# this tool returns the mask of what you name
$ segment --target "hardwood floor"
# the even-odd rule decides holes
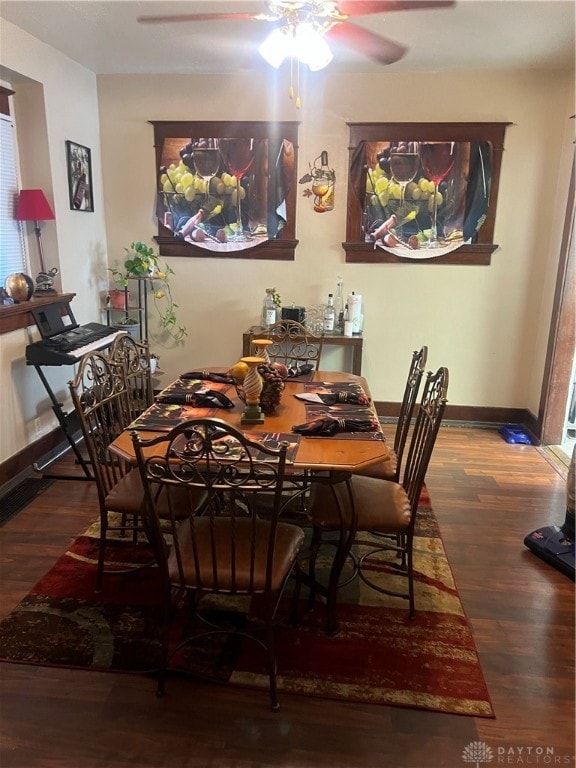
[[[381,706],[349,704],[282,695],[279,714],[269,712],[266,695],[171,678],[167,698],[157,700],[150,679],[123,674],[101,673],[1,664],[2,728],[0,763],[4,768],[70,767],[239,768],[277,766],[287,768],[455,768],[472,764],[463,760],[463,751],[471,741],[485,742],[492,751],[479,765],[574,765],[574,583],[530,553],[522,544],[525,534],[541,526],[564,521],[566,481],[536,447],[506,444],[496,431],[445,426],[441,430],[426,480],[459,591],[473,630],[496,716],[494,721]],[[96,493],[91,482],[57,481],[0,530],[2,581],[1,615],[7,615],[97,512]]]

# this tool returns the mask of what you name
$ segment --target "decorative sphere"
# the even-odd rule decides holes
[[[12,273],[5,278],[5,289],[9,296],[14,299],[15,302],[29,301],[34,293],[34,282],[29,276],[23,273]]]

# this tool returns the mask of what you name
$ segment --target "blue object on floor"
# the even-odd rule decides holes
[[[502,426],[499,430],[500,435],[501,434],[507,443],[514,444],[521,444],[532,445],[532,441],[528,436],[523,428],[519,425],[509,425],[511,424]]]

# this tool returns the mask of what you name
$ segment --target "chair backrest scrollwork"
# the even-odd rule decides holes
[[[110,349],[109,356],[111,364],[125,379],[129,399],[130,419],[128,423],[136,418],[153,403],[154,397],[151,370],[149,347],[147,341],[138,341],[128,334],[121,334],[114,339]]]
[[[273,343],[267,347],[267,354],[273,362],[281,362],[289,368],[308,363],[318,369],[323,345],[323,337],[314,335],[304,326],[296,321],[290,320],[281,320],[266,330],[251,334],[251,342],[256,339],[263,338],[270,339]],[[252,343],[251,344],[252,353],[257,355],[257,351]]]

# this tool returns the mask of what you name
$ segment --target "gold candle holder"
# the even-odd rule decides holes
[[[260,408],[260,397],[263,385],[262,379],[257,369],[258,365],[262,364],[262,358],[257,356],[242,357],[240,362],[244,362],[248,367],[248,371],[244,379],[243,386],[246,402],[246,407],[242,415],[241,420],[241,424],[255,424],[264,423],[264,416]]]
[[[254,339],[253,344],[256,349],[256,356],[260,357],[266,364],[270,364],[271,360],[268,353],[268,347],[274,343],[271,339]]]

